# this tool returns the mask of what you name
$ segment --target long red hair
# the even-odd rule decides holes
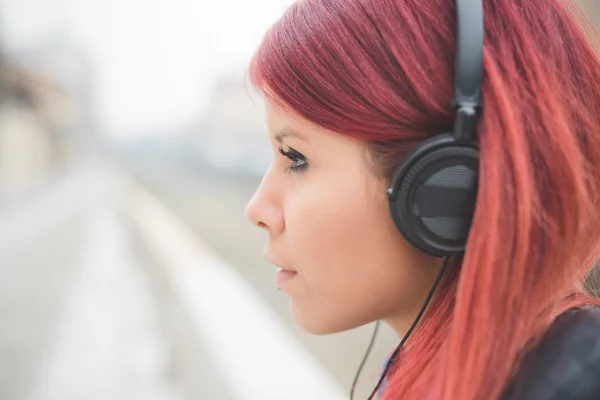
[[[586,294],[582,283],[598,256],[600,232],[600,63],[578,20],[563,0],[483,0],[485,17],[483,112],[478,132],[481,154],[479,190],[473,223],[464,257],[457,261],[423,321],[402,352],[389,380],[384,399],[488,400],[499,397],[523,356],[559,314],[570,308],[597,301]],[[252,62],[250,72],[252,83],[273,101],[328,129],[367,141],[388,174],[410,146],[451,126],[456,21],[454,0],[302,0],[295,3],[267,33]]]

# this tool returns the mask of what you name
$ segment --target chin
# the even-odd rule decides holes
[[[348,329],[337,328],[331,325],[323,324],[309,324],[303,323],[299,321],[296,321],[299,327],[304,331],[310,334],[315,335],[329,335],[339,333],[344,331]]]
[[[293,304],[291,304],[290,309],[292,315],[297,325],[306,332],[315,335],[327,335],[339,333],[356,328],[362,325],[361,323],[353,323],[353,321],[348,319],[342,319],[339,314],[335,315],[328,315],[321,313],[310,313],[302,312],[295,308]]]

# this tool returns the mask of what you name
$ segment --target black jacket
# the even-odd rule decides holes
[[[525,358],[523,363],[515,377],[505,391],[501,400],[600,400],[600,307],[587,307],[570,310],[557,318],[539,343]]]

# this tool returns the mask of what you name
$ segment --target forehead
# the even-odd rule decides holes
[[[308,144],[331,145],[359,147],[364,151],[367,147],[366,142],[328,129],[306,119],[292,111],[286,110],[268,100],[265,100],[266,115],[267,125],[271,139],[277,142],[278,135],[281,139],[288,138],[300,139]]]
[[[286,130],[289,131],[301,131],[306,134],[306,131],[318,129],[318,127],[291,111],[285,110],[269,101],[265,101],[266,105],[266,117],[269,130],[273,133]]]
[[[289,111],[283,110],[279,107],[265,100],[268,130],[270,138],[273,144],[277,144],[287,140],[294,141],[294,145],[299,144],[302,150],[310,150],[310,156],[325,156],[332,161],[343,163],[347,166],[351,163],[359,163],[361,167],[367,164],[370,170],[375,170],[375,162],[366,142],[340,133],[329,130]]]
[[[314,123],[289,110],[285,110],[273,103],[266,101],[266,110],[267,124],[271,139],[277,142],[280,142],[287,139],[298,140],[302,141],[308,144],[329,145],[339,145],[343,144],[347,145],[356,140],[325,128]]]

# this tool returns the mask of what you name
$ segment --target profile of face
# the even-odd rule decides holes
[[[274,154],[273,161],[246,209],[247,217],[252,223],[268,232],[268,243],[265,249],[266,258],[276,266],[296,273],[283,274],[292,277],[281,283],[281,289],[289,296],[291,313],[300,327],[308,332],[316,334],[329,334],[351,329],[376,320],[385,320],[402,336],[420,308],[438,270],[439,259],[427,255],[409,244],[396,229],[390,214],[386,197],[387,182],[377,174],[372,157],[366,143],[325,129],[279,108],[267,101],[267,123]]]

